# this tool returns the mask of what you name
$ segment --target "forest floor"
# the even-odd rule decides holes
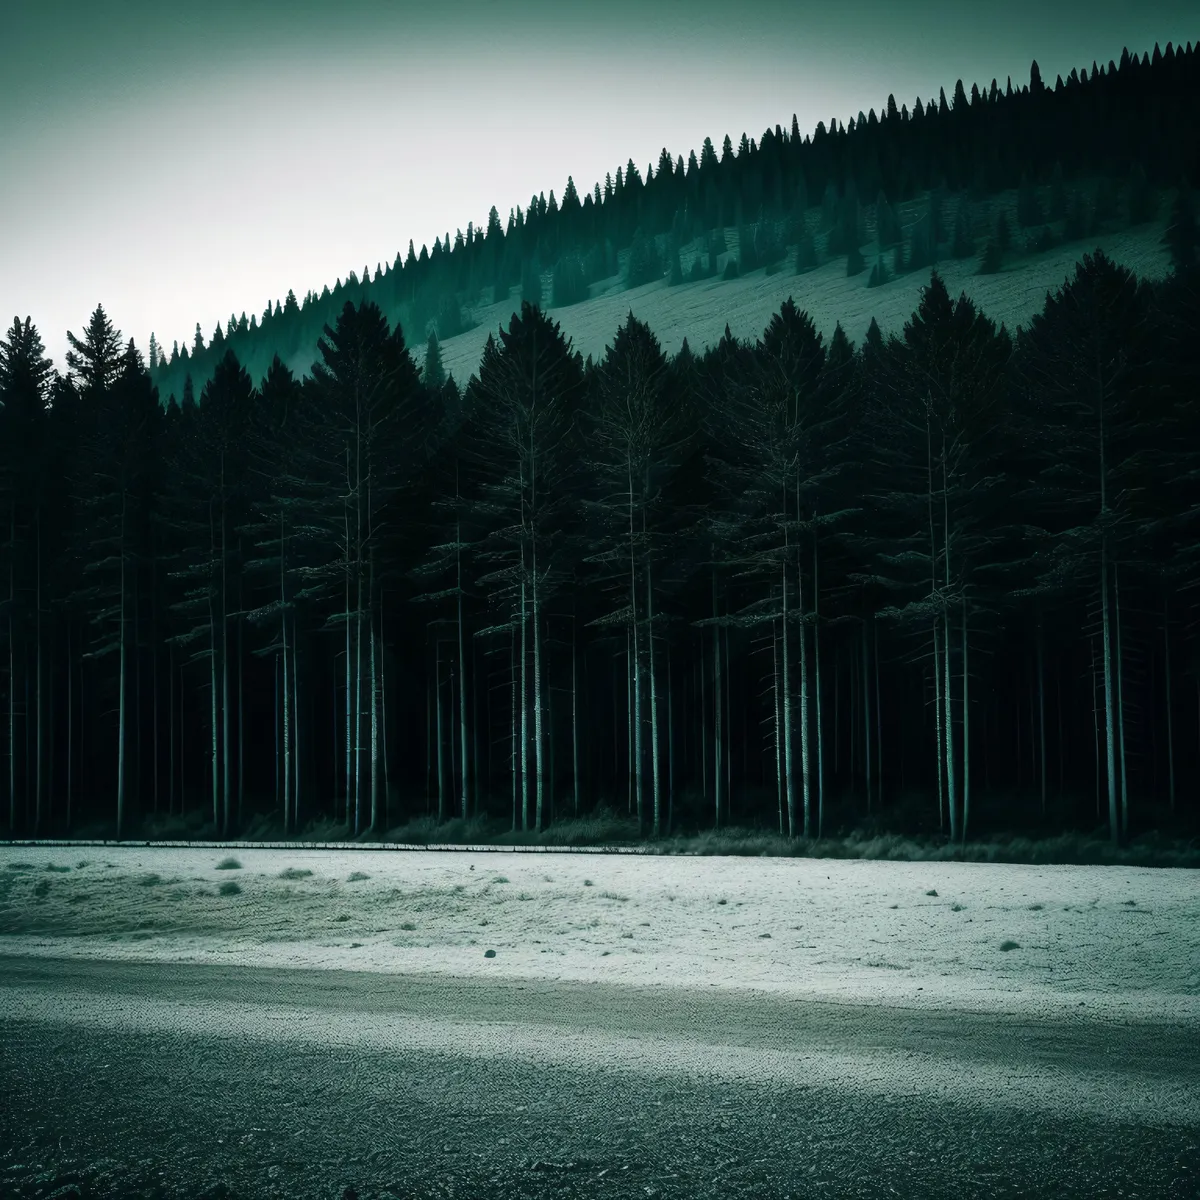
[[[337,1196],[596,1196],[1195,1196],[1200,1168],[1200,871],[1131,867],[453,851],[0,846],[0,1095],[0,1195]]]

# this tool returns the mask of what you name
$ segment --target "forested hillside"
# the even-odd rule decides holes
[[[1054,247],[1074,248],[1065,270],[1030,271],[1033,303],[1019,306],[1023,317],[1036,310],[1047,287],[1058,286],[1078,255],[1102,240],[1108,253],[1142,273],[1107,245],[1113,234],[1146,226],[1163,207],[1162,191],[1194,176],[1200,156],[1200,79],[1195,46],[1098,63],[1044,85],[1036,62],[1019,90],[1010,80],[955,87],[908,109],[889,96],[883,109],[801,133],[795,117],[754,140],[744,135],[673,158],[666,148],[644,171],[631,160],[589,191],[568,178],[560,199],[540,193],[504,218],[493,207],[483,228],[472,225],[382,263],[348,271],[347,278],[275,299],[259,314],[233,314],[208,335],[198,327],[181,346],[150,345],[147,362],[162,399],[198,396],[227,348],[233,349],[254,380],[262,379],[276,353],[298,375],[308,374],[323,327],[334,322],[347,301],[370,300],[420,348],[433,333],[460,386],[476,370],[487,331],[506,324],[524,299],[553,311],[584,355],[599,357],[616,324],[613,292],[633,291],[628,301],[674,354],[685,335],[695,350],[717,343],[730,307],[734,334],[753,337],[782,300],[792,293],[829,337],[838,318],[852,336],[862,337],[870,320],[850,320],[862,308],[830,294],[821,280],[764,282],[768,277],[840,272],[865,300],[873,283],[885,284],[870,306],[886,332],[897,332],[916,302],[906,276],[926,283],[930,266],[944,259],[990,274],[1038,265]],[[767,303],[737,319],[749,274]],[[981,277],[980,301],[1001,320],[1001,296]],[[699,317],[692,329],[675,323],[689,309]],[[607,292],[611,304],[591,303]]]
[[[602,805],[633,811],[643,832],[751,823],[807,839],[867,816],[964,839],[975,828],[1106,828],[1115,842],[1144,827],[1194,827],[1200,808],[1200,646],[1195,619],[1200,465],[1196,220],[1197,58],[1191,47],[1043,86],[979,92],[806,137],[778,132],[688,167],[665,160],[644,185],[631,164],[608,192],[547,206],[433,253],[226,331],[190,354],[145,358],[98,306],[58,376],[31,321],[16,319],[0,343],[5,818],[10,831],[46,834],[107,820],[126,835],[148,814],[198,812],[229,836],[257,812],[274,812],[289,833],[325,817],[377,834],[416,814],[501,816],[523,830]],[[541,304],[581,296],[619,262],[631,287],[699,272],[810,271],[833,255],[877,293],[896,270],[926,282],[902,329],[870,323],[861,344],[788,299],[756,335],[666,353],[655,330],[629,313],[586,360]],[[1066,236],[1082,259],[1018,329],[947,289],[936,259],[953,254],[989,273]],[[525,276],[519,310],[501,324],[463,388],[448,377],[424,322],[451,299]],[[1088,244],[1107,230],[1147,225],[1161,211],[1167,273],[1143,279]],[[978,209],[1017,175],[1018,220]],[[942,178],[905,223],[905,198]],[[538,271],[555,263],[549,298]],[[876,196],[867,227],[860,195]]]

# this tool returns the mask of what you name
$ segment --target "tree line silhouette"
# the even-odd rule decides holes
[[[231,316],[206,339],[198,324],[191,344],[165,349],[152,336],[147,365],[163,399],[197,397],[230,347],[256,379],[264,376],[276,354],[297,373],[307,373],[325,324],[334,324],[347,301],[370,300],[417,343],[432,334],[443,341],[476,324],[475,309],[506,300],[556,308],[586,299],[592,286],[617,277],[630,288],[663,278],[670,283],[758,269],[803,271],[843,256],[851,275],[872,267],[868,285],[934,265],[940,255],[967,258],[981,251],[980,270],[994,271],[1015,254],[1065,241],[1081,243],[1126,221],[1136,224],[1154,215],[1157,191],[1196,177],[1200,159],[1200,88],[1195,45],[1120,57],[1045,84],[1034,61],[1027,84],[956,87],[910,109],[889,96],[885,107],[842,123],[835,118],[802,137],[796,120],[735,145],[730,137],[674,160],[666,149],[642,171],[631,160],[588,192],[569,179],[560,200],[540,194],[510,212],[506,225],[493,206],[485,226],[437,238],[434,245],[364,270],[298,299],[293,290],[258,314]],[[1018,240],[1006,208],[991,212],[986,198],[1017,189],[1016,224],[1027,233]],[[905,223],[898,214],[898,205],[927,195],[927,203]],[[874,265],[863,261],[862,247],[871,240],[878,246]]]
[[[420,815],[501,817],[522,831],[601,805],[630,808],[644,833],[751,822],[807,838],[865,816],[960,837],[988,825],[1105,824],[1115,841],[1139,826],[1195,822],[1200,774],[1200,644],[1195,619],[1200,426],[1194,219],[1181,192],[1172,237],[1194,249],[1163,282],[1141,281],[1097,251],[1013,334],[946,289],[936,269],[902,335],[883,336],[874,320],[857,349],[839,325],[828,343],[789,298],[753,344],[726,335],[702,354],[665,355],[650,328],[630,314],[599,361],[583,360],[544,311],[527,303],[492,337],[467,387],[418,368],[403,335],[371,301],[344,304],[305,379],[276,358],[257,385],[229,346],[199,398],[163,404],[144,360],[98,306],[58,375],[28,317],[0,340],[5,815],[10,830],[43,835],[105,821],[125,836],[145,815],[194,812],[228,836],[258,812],[273,812],[290,834],[330,817],[358,835]]]

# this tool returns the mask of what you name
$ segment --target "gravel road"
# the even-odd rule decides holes
[[[1200,1197],[1200,1031],[1191,1023],[1062,1020],[811,1001],[725,988],[690,989],[504,978],[499,958],[495,979],[13,956],[0,956],[0,1196],[142,1197],[385,1197],[654,1197],[702,1200],[730,1197],[1136,1197],[1182,1200]]]

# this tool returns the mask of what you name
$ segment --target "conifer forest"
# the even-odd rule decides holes
[[[796,124],[641,170],[631,162],[589,193],[574,186],[420,251],[224,325],[186,345],[137,347],[100,303],[70,337],[66,372],[55,371],[34,322],[16,316],[0,338],[0,698],[3,822],[12,836],[135,835],[148,819],[190,816],[223,838],[266,816],[288,837],[324,820],[374,838],[415,817],[496,819],[523,833],[601,809],[633,814],[644,837],[739,825],[812,840],[864,821],[965,840],[975,830],[1102,830],[1117,843],[1144,829],[1195,830],[1200,822],[1200,281],[1194,189],[1200,180],[1200,49],[1191,44],[1087,68],[1055,82],[972,88],[802,134]],[[630,313],[596,358],[575,350],[552,313],[618,275],[630,288],[757,271],[794,273],[795,290],[757,337],[665,353],[653,329]],[[1078,243],[1078,262],[1025,327],[1006,328],[942,282],[939,261],[974,258],[989,273],[1051,243]],[[841,258],[866,288],[918,271],[929,281],[903,331],[841,328],[824,338],[805,302],[805,274]],[[1141,279],[1088,242],[1103,231],[1163,222],[1171,272]],[[469,380],[446,375],[438,344],[469,326],[477,304],[513,299]],[[923,215],[905,227],[894,206],[916,199]],[[996,197],[1016,191],[1015,221]]]

